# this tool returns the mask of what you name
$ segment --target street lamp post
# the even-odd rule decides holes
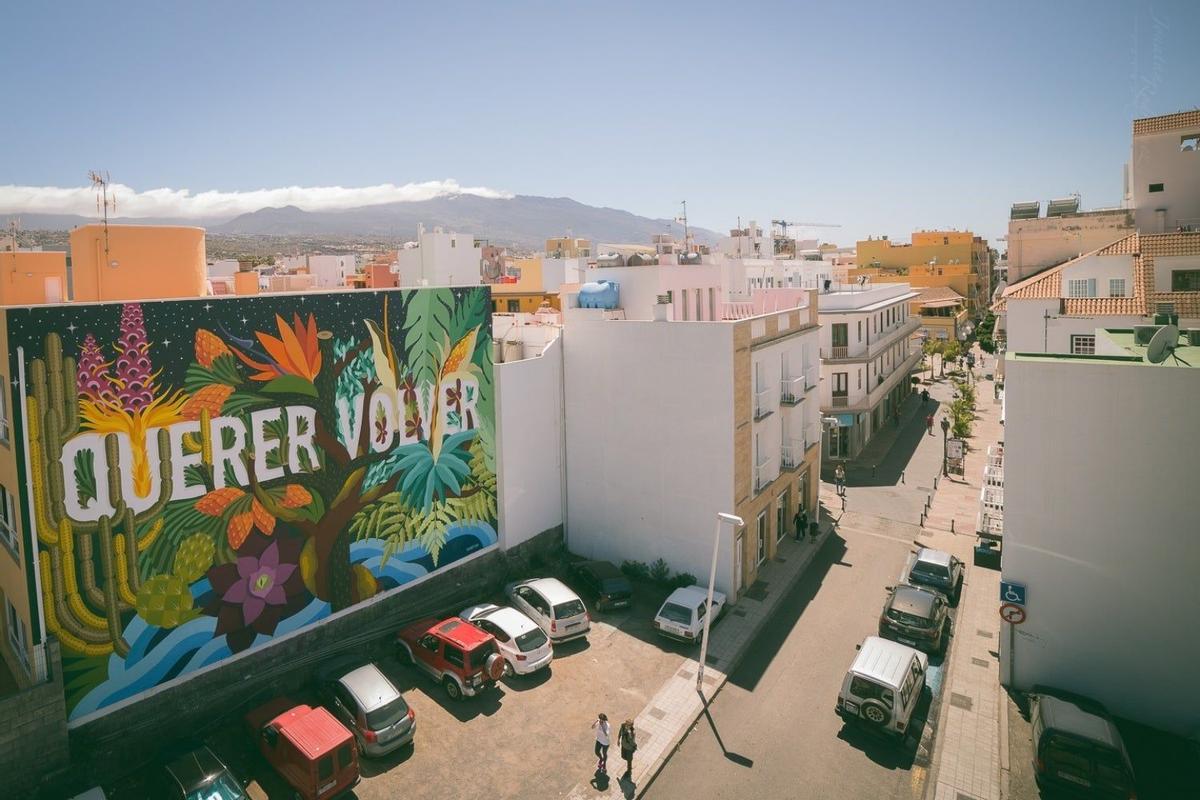
[[[712,604],[720,536],[723,523],[728,523],[736,529],[744,525],[742,518],[738,516],[722,512],[717,514],[717,518],[713,547],[713,551],[707,595],[706,609],[697,675],[697,691],[703,693],[703,677],[707,653],[708,638],[712,616]]]
[[[940,424],[943,434],[943,466],[942,475],[947,476],[948,447],[947,438],[950,425],[949,419],[947,417],[943,417]]]

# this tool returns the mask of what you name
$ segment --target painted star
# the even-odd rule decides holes
[[[242,324],[244,325],[248,323],[248,319],[243,316],[241,319]]]
[[[206,311],[210,311],[212,307],[211,303],[205,303],[203,307]]]
[[[168,346],[171,344],[171,340],[167,339],[164,339],[160,341],[163,346]]]
[[[76,329],[77,331],[77,326],[75,326],[73,322],[68,325],[67,330],[71,332],[72,334]]]

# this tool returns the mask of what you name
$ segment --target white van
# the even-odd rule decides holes
[[[845,676],[839,693],[836,711],[844,720],[858,722],[894,735],[905,736],[925,683],[928,666],[928,656],[911,647],[875,636],[869,636],[859,646],[857,655]]]

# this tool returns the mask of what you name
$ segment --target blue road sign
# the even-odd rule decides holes
[[[1009,603],[1024,606],[1026,603],[1026,587],[1022,584],[1005,581],[1001,581],[1000,588],[1000,599],[1001,603]]]

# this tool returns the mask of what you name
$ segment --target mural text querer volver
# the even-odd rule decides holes
[[[13,389],[29,457],[27,518],[33,525],[46,626],[61,642],[68,714],[75,720],[393,589],[496,542],[495,426],[488,290],[478,287],[28,308],[9,310],[10,375],[25,375]]]

